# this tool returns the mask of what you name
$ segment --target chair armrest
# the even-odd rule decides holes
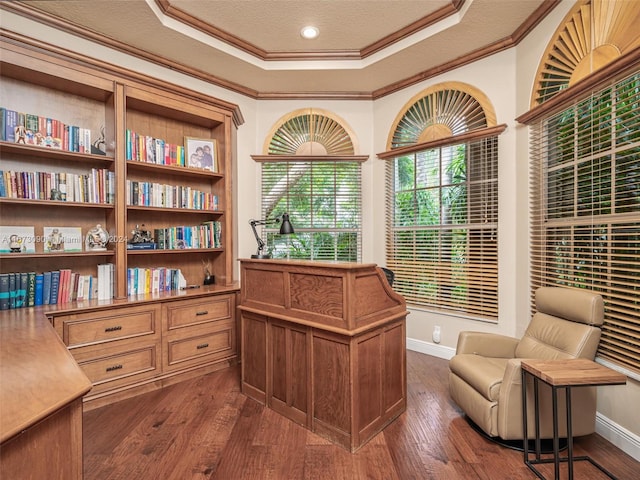
[[[489,333],[468,331],[464,331],[459,334],[456,351],[456,354],[475,354],[488,357],[499,358],[513,358],[515,355],[515,349],[519,342],[519,339],[502,335]]]

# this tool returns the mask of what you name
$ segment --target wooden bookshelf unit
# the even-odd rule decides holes
[[[72,269],[75,278],[97,277],[100,264],[113,264],[112,299],[77,299],[77,289],[53,303],[10,310],[12,318],[41,316],[50,322],[94,387],[84,398],[85,410],[220,368],[237,360],[235,304],[239,286],[234,278],[233,241],[234,236],[232,182],[235,130],[243,121],[237,106],[192,90],[91,59],[65,55],[42,44],[7,32],[0,41],[0,94],[5,109],[64,125],[91,131],[90,143],[78,151],[11,141],[6,134],[0,144],[1,169],[23,179],[20,193],[14,189],[0,193],[0,224],[7,231],[23,227],[33,230],[32,249],[11,254],[6,248],[0,253],[0,275],[31,272],[38,274]],[[173,157],[162,157],[159,145],[184,147],[186,137],[215,144],[215,171],[183,165]],[[53,227],[67,227],[82,234],[81,249],[50,251],[46,233]],[[150,250],[126,248],[137,228],[170,236],[172,241]],[[84,243],[88,231],[99,224],[109,234],[106,249],[91,250]],[[136,147],[158,146],[157,157],[130,157],[132,131],[145,140]],[[155,204],[131,201],[134,186],[144,188],[145,202],[152,196]],[[50,182],[60,180],[72,182],[51,193]],[[178,285],[178,269],[190,290],[169,289]],[[213,284],[204,285],[205,269],[215,278]]]

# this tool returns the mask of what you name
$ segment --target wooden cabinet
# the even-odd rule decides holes
[[[50,312],[49,316],[57,332],[93,385],[92,389],[85,399],[85,409],[90,409],[224,367],[236,361],[237,353],[235,309],[236,290],[232,287],[216,289],[212,287],[207,291],[159,298],[154,301],[128,302],[104,308],[75,309],[71,311]]]
[[[185,368],[234,356],[237,354],[236,329],[234,317],[235,305],[235,295],[222,295],[196,300],[189,300],[169,302],[164,305],[164,315],[163,368],[167,371]]]
[[[372,264],[332,263],[271,260],[241,260],[242,285],[240,307],[242,338],[242,392],[326,438],[352,451],[357,450],[406,409],[405,301],[390,288],[382,271]]]
[[[91,131],[90,142],[83,142],[83,151],[67,151],[52,145],[0,141],[3,181],[7,172],[13,172],[17,188],[0,189],[0,222],[3,227],[32,229],[31,238],[20,238],[34,248],[11,254],[5,241],[0,256],[0,281],[15,272],[40,273],[66,270],[96,278],[101,264],[113,263],[113,299],[105,300],[70,298],[40,307],[16,309],[10,313],[22,316],[45,313],[94,387],[84,400],[91,408],[214,370],[235,361],[237,353],[235,306],[237,284],[234,279],[232,179],[235,130],[243,121],[237,106],[198,92],[87,58],[67,58],[43,44],[7,36],[0,42],[0,95],[3,108],[37,117],[46,124],[77,126]],[[173,160],[173,150],[163,150],[171,162],[162,157],[159,145],[184,148],[187,137],[215,144],[215,172]],[[66,246],[53,252],[46,244],[48,227],[68,227],[82,237],[73,250]],[[153,250],[127,248],[135,229],[151,232],[165,231],[171,241]],[[152,274],[162,268],[180,272],[187,284],[202,288],[185,291],[161,288],[161,276]],[[105,250],[88,249],[84,241],[89,230],[99,224],[108,232],[109,241]],[[133,132],[145,141],[134,148],[157,148],[157,157],[131,155]],[[215,244],[205,242],[206,226],[219,225]],[[131,288],[136,272],[141,273],[135,285],[146,288],[149,275],[149,291],[142,293]],[[214,276],[215,283],[204,285],[205,270]],[[142,196],[134,196],[134,188],[142,188]],[[199,241],[187,242],[188,236],[196,237]]]

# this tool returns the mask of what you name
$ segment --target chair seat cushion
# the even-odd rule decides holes
[[[505,358],[499,358],[485,357],[473,354],[458,354],[451,359],[449,364],[450,370],[469,384],[489,401],[497,401],[506,366],[509,359]]]

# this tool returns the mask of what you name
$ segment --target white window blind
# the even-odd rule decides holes
[[[493,136],[478,140],[428,149],[391,158],[387,165],[387,266],[395,272],[394,288],[402,294],[410,304],[466,314],[493,321],[497,320],[498,306],[498,292],[497,288],[498,266],[497,238],[498,222],[498,139]]]
[[[285,212],[289,213],[295,231],[294,235],[279,235],[277,225],[263,228],[266,235],[267,250],[275,258],[291,258],[320,260],[359,261],[361,250],[361,165],[360,161],[332,160],[278,161],[274,159],[262,164],[262,218],[272,218]]]
[[[598,355],[640,372],[640,73],[636,72],[614,84],[591,93],[588,98],[577,100],[560,112],[546,117],[536,123],[532,130],[532,199],[531,264],[533,289],[545,285],[556,285],[594,290],[602,295],[605,301],[605,320]]]

